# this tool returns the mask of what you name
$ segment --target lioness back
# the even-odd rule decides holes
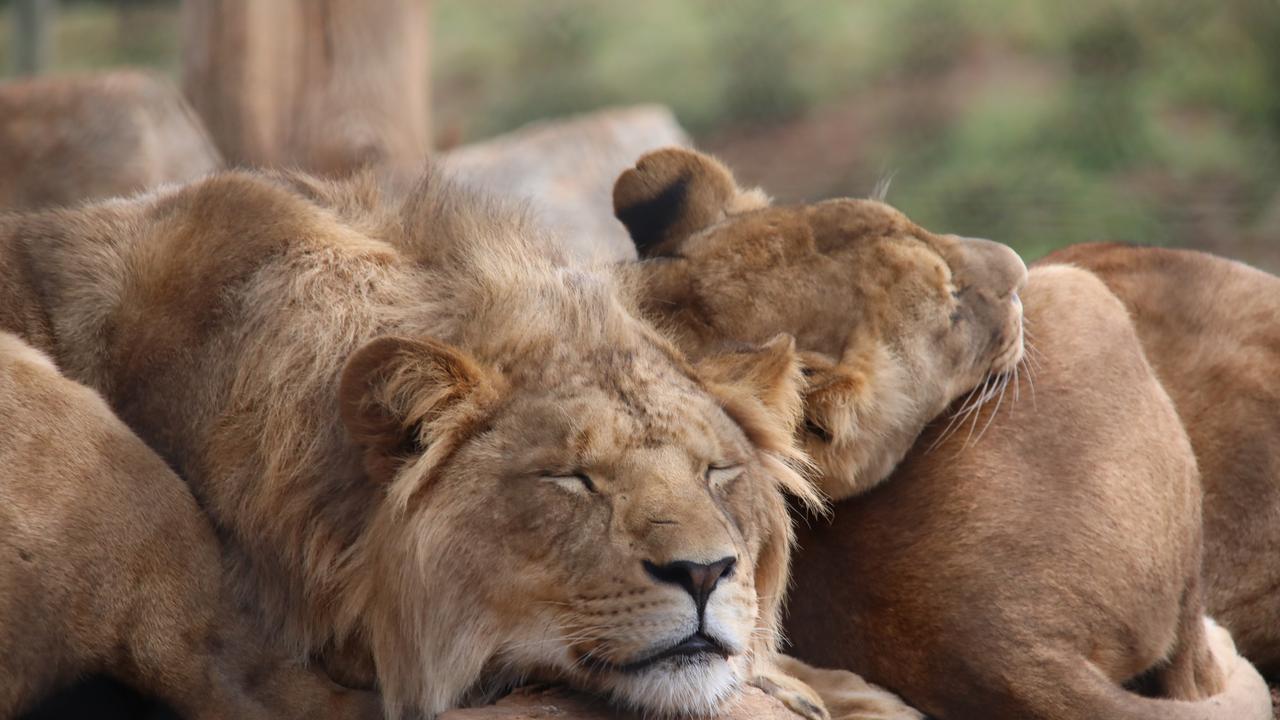
[[[1097,274],[1128,308],[1148,357],[1177,408],[1197,456],[1204,488],[1205,590],[1209,613],[1231,630],[1243,654],[1268,672],[1280,671],[1280,565],[1274,556],[1280,545],[1280,278],[1237,262],[1194,251],[1098,244],[1069,247],[1047,257],[1043,262],[1064,262],[1087,268]]]

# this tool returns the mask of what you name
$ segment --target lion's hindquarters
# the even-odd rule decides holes
[[[9,717],[80,674],[102,671],[166,701],[188,718],[230,718],[278,717],[302,696],[296,689],[323,687],[319,680],[260,650],[261,639],[231,607],[224,592],[218,544],[207,521],[183,483],[115,417],[96,393],[60,376],[50,361],[12,336],[0,332],[0,414],[9,421],[0,439],[0,660],[0,716]],[[313,689],[314,703],[325,697]]]

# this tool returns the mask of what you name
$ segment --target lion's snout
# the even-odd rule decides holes
[[[731,576],[737,559],[732,556],[726,556],[712,563],[701,563],[693,561],[681,560],[659,565],[648,561],[644,561],[644,567],[649,576],[661,583],[673,584],[682,588],[693,598],[700,621],[704,615],[707,602],[722,579]]]

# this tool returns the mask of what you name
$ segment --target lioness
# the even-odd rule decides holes
[[[160,184],[193,180],[220,167],[222,161],[200,121],[175,87],[162,78],[132,70],[91,75],[26,79],[0,83],[0,208],[42,208],[135,193]]]
[[[344,681],[378,685],[390,717],[431,716],[525,677],[561,679],[643,710],[668,714],[707,713],[768,665],[787,577],[791,527],[783,491],[809,506],[818,498],[794,468],[803,462],[792,438],[799,406],[797,361],[789,337],[705,358],[695,367],[638,316],[607,273],[560,266],[549,241],[513,211],[429,176],[401,203],[387,203],[366,174],[332,185],[299,176],[225,173],[179,189],[76,209],[0,218],[0,245],[10,245],[22,323],[42,329],[66,373],[99,389],[124,420],[181,472],[221,531],[238,575],[268,621],[295,651],[312,655]],[[785,697],[796,690],[783,678],[766,684]]]
[[[926,424],[958,396],[991,378],[1015,370],[1023,352],[1019,291],[1027,270],[1013,250],[994,242],[930,233],[884,203],[843,198],[810,205],[774,207],[760,190],[740,190],[729,171],[712,157],[675,147],[647,154],[617,180],[614,191],[615,212],[631,233],[642,260],[628,269],[647,313],[672,329],[683,349],[696,355],[718,349],[725,341],[762,341],[781,331],[795,335],[803,357],[807,379],[803,444],[819,467],[822,487],[835,500],[873,488],[894,468]]]
[[[1041,367],[1032,385],[1023,378],[1001,410],[988,402],[976,418],[986,429],[977,443],[934,422],[890,479],[878,489],[836,506],[833,522],[802,531],[795,567],[796,587],[822,588],[822,592],[796,592],[786,624],[798,655],[810,661],[847,667],[897,691],[924,712],[943,718],[1078,720],[1271,720],[1269,692],[1258,673],[1236,653],[1228,633],[1204,621],[1200,569],[1200,493],[1194,456],[1171,403],[1151,371],[1124,308],[1096,277],[1065,265],[1033,269],[1024,296]],[[1131,682],[1168,699],[1150,699],[1124,689]]]
[[[82,672],[107,672],[167,701],[186,718],[372,718],[378,716],[375,697],[327,686],[314,675],[258,653],[239,617],[223,600],[222,568],[213,532],[188,490],[166,465],[118,420],[95,392],[62,377],[47,357],[7,332],[0,332],[0,561],[0,718],[10,718]]]
[[[930,478],[872,492],[865,503],[881,509],[846,517],[859,502],[837,506],[835,527],[818,537],[849,552],[857,526],[867,536],[855,558],[802,545],[807,572],[799,575],[793,629],[802,657],[855,670],[943,716],[1007,717],[1088,717],[1103,686],[1059,667],[1100,661],[1117,713],[1137,698],[1121,693],[1119,683],[1172,658],[1175,662],[1154,678],[1173,696],[1201,697],[1222,686],[1200,620],[1198,488],[1194,464],[1164,396],[1133,341],[1121,311],[1111,318],[1117,363],[1127,362],[1139,404],[1124,417],[1169,431],[1174,439],[1144,427],[1174,451],[1170,459],[1133,454],[1057,497],[1062,525],[1050,536],[1032,534],[1038,517],[1050,517],[1042,501],[1015,515],[1009,502],[984,509],[980,498],[1012,483],[1008,494],[1025,499],[1027,479],[1052,482],[1056,474],[1006,467],[1038,451],[1028,436],[971,462],[972,479],[945,473],[956,451],[968,448],[972,430],[952,434],[935,454],[907,461],[942,465]],[[1000,284],[967,284],[964,273],[951,271],[956,296],[949,295],[945,263],[920,251],[930,236],[882,203],[838,201],[796,208],[771,209],[758,192],[742,192],[719,163],[683,150],[649,155],[616,183],[614,204],[648,260],[631,269],[634,279],[649,296],[648,311],[669,320],[693,350],[784,328],[796,334],[801,349],[861,358],[894,350],[912,383],[893,374],[894,362],[882,362],[837,388],[839,403],[824,397],[833,361],[809,354],[815,387],[806,398],[811,439],[831,449],[815,453],[830,490],[848,495],[882,479],[877,471],[866,484],[841,482],[847,467],[890,470],[928,415],[882,415],[904,445],[879,465],[862,462],[888,434],[856,435],[857,425],[824,423],[830,404],[857,418],[877,416],[869,410],[950,399],[993,369],[1001,383],[1011,378],[1026,413],[1026,390],[1015,375],[1021,355],[1019,280]],[[1118,493],[1151,500],[1160,524],[1108,507],[1116,518],[1096,511],[1113,483]],[[1071,434],[1069,426],[1050,426],[1060,447],[1113,443],[1103,428]],[[1103,306],[1119,307],[1096,280],[1066,277]],[[1236,708],[1258,707],[1257,685],[1241,680]],[[992,576],[1006,571],[1028,574],[1027,587],[1005,588]],[[923,669],[930,662],[967,672],[950,683]],[[961,409],[973,411],[992,399],[990,379]],[[1097,413],[1096,397],[1073,398],[1076,415]],[[1107,567],[1108,556],[1133,550],[1138,561]],[[1112,622],[1089,627],[1071,614],[1084,611]],[[926,584],[934,575],[954,580],[954,593]],[[1044,550],[1061,543],[1063,560],[1055,565]],[[1156,716],[1183,706],[1155,704],[1146,716]],[[1053,472],[1071,478],[1088,466],[1076,465]],[[831,577],[846,578],[850,587],[831,592]],[[970,428],[982,428],[991,415],[972,415]],[[1085,374],[1061,378],[1063,383],[1097,381]],[[1238,661],[1223,642],[1221,664]],[[1212,712],[1216,698],[1187,712]],[[968,623],[948,619],[960,611],[973,613]],[[1070,334],[1065,329],[1057,341],[1070,353]],[[849,597],[855,590],[875,597],[875,603]],[[932,495],[919,491],[925,481],[941,487]],[[1061,601],[1049,589],[1075,592]],[[955,392],[937,392],[956,377]],[[1245,663],[1239,677],[1257,679]],[[1024,556],[1004,557],[1026,543]],[[1106,378],[1106,362],[1090,370]],[[995,535],[992,547],[976,539]],[[973,641],[983,631],[992,643]]]
[[[1095,244],[1069,247],[1048,256],[1044,263],[1066,262],[1094,271],[1128,308],[1147,356],[1185,424],[1200,468],[1204,490],[1204,566],[1206,603],[1210,614],[1231,631],[1242,654],[1268,673],[1280,673],[1280,563],[1275,555],[1280,547],[1280,278],[1236,262],[1194,251]]]

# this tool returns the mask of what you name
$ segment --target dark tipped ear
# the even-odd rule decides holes
[[[800,365],[792,336],[781,334],[762,345],[711,356],[698,363],[698,372],[703,378],[719,388],[740,397],[745,395],[760,405],[768,414],[771,422],[788,435],[794,432],[802,414],[802,381]]]
[[[731,214],[768,205],[768,199],[760,190],[743,191],[738,186],[729,170],[717,160],[705,154],[682,148],[668,148],[644,154],[634,167],[624,172],[614,184],[613,199],[615,216],[626,226],[641,258],[675,254],[686,239]]]
[[[404,461],[422,453],[438,442],[447,442],[451,431],[456,431],[479,412],[495,395],[497,375],[484,369],[463,351],[436,341],[384,336],[371,341],[350,355],[343,370],[339,387],[340,415],[351,438],[365,450],[365,466],[372,478],[388,481]]]

